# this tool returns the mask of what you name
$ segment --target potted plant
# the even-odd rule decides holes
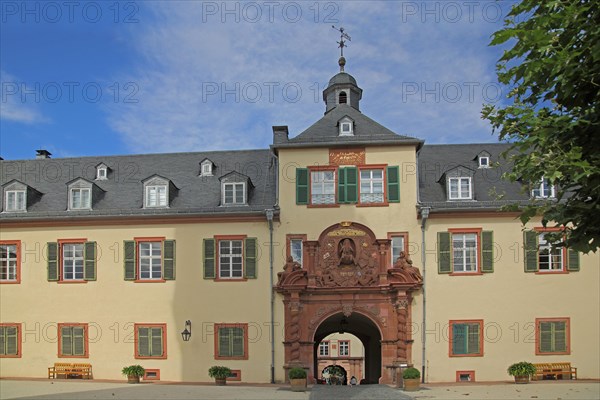
[[[402,375],[404,383],[404,391],[417,391],[420,387],[420,371],[412,366],[408,368],[404,369]]]
[[[142,366],[138,365],[129,365],[131,366],[127,366],[122,369],[122,374],[127,376],[128,380],[128,383],[139,383],[140,381],[140,377],[144,376],[145,372],[145,370]]]
[[[528,383],[531,375],[535,374],[536,370],[535,366],[531,363],[523,361],[510,365],[507,371],[509,375],[514,376],[515,380],[515,383],[520,384]]]
[[[226,380],[232,373],[231,369],[227,367],[223,366],[213,366],[209,368],[208,373],[210,377],[215,379],[215,384],[219,386],[226,385]]]
[[[291,390],[297,392],[304,391],[306,387],[307,381],[307,374],[304,368],[298,367],[290,369],[288,374],[291,386]]]

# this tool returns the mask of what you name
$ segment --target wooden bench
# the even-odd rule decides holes
[[[534,364],[536,371],[532,378],[533,380],[554,379],[565,379],[566,376],[569,379],[577,379],[577,368],[571,366],[571,362],[556,362],[554,363],[540,363]]]
[[[55,379],[59,378],[60,375],[63,375],[65,379],[71,378],[92,379],[92,368],[91,364],[83,363],[55,363],[53,367],[48,367],[48,379],[52,378]]]

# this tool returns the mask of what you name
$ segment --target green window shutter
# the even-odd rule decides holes
[[[232,336],[231,351],[231,355],[235,357],[244,357],[244,328],[232,328]]]
[[[145,327],[139,327],[137,332],[138,338],[138,356],[147,357],[151,355],[150,342],[150,329]]]
[[[137,278],[136,257],[136,241],[124,241],[124,280],[134,280]]]
[[[8,327],[6,327],[0,326],[0,355],[7,355],[6,342],[6,333],[5,333]]]
[[[91,281],[95,281],[97,276],[96,267],[96,242],[91,241],[84,244],[84,280]]]
[[[467,354],[480,354],[480,339],[479,324],[467,324]]]
[[[579,271],[580,269],[580,265],[579,252],[575,250],[571,249],[567,249],[568,260],[567,269],[569,271]]]
[[[73,346],[72,344],[73,354],[71,355],[80,356],[85,355],[85,331],[83,327],[72,327],[72,338]]]
[[[244,267],[245,278],[254,279],[257,277],[257,238],[246,238],[244,244],[244,250],[245,254]]]
[[[163,279],[168,280],[175,280],[175,250],[176,252],[175,240],[165,240],[163,243],[163,249],[162,253],[163,259]]]
[[[493,251],[493,231],[482,231],[481,235],[482,247],[482,272],[486,273],[490,273],[494,271],[493,260],[494,256]]]
[[[567,330],[566,326],[566,322],[557,321],[553,323],[553,347],[555,352],[566,352],[567,350],[566,330]]]
[[[203,256],[204,254],[203,271],[204,279],[215,279],[216,275],[215,270],[216,270],[215,261],[215,239],[204,239],[203,242]]]
[[[567,325],[565,321],[545,321],[539,323],[539,352],[544,353],[548,353],[567,352]]]
[[[296,204],[300,205],[304,205],[308,204],[309,188],[309,173],[307,168],[296,168]]]
[[[451,242],[451,236],[449,232],[438,232],[438,255],[438,273],[441,274],[452,273],[451,250],[450,246]]]
[[[387,192],[388,202],[392,203],[393,202],[400,202],[400,187],[399,166],[387,166]]]
[[[219,335],[218,344],[219,342],[218,352],[219,357],[227,357],[231,356],[230,342],[230,338],[231,328],[219,328],[218,335]]]
[[[346,173],[345,190],[345,197],[346,203],[358,203],[358,168],[354,167],[345,168]]]
[[[58,243],[54,242],[47,242],[47,281],[59,281],[58,250]]]
[[[5,345],[0,344],[0,354],[11,355],[18,355],[18,334],[16,326],[7,326],[3,328],[5,329],[4,337]],[[5,352],[3,354],[1,350],[5,348]],[[2,330],[0,327],[0,331]]]
[[[524,258],[525,272],[538,272],[538,235],[536,231],[530,230],[524,232]]]
[[[456,324],[452,324],[452,355],[458,355],[467,354],[467,324],[460,324],[454,323]]]
[[[163,356],[163,345],[162,341],[163,337],[162,332],[162,328],[150,328],[150,335],[151,337],[149,341],[150,345],[150,355],[158,357]]]
[[[339,168],[338,171],[338,202],[339,204],[343,204],[347,202],[346,199],[346,168]]]
[[[71,327],[61,327],[61,355],[73,355],[72,342],[73,344],[72,335],[72,331]]]

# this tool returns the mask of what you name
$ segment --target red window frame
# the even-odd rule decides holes
[[[358,197],[357,202],[357,207],[384,207],[389,206],[388,196],[387,189],[387,168],[388,164],[375,164],[371,165],[358,165],[357,168],[358,171],[357,188]],[[376,170],[381,168],[383,181],[382,180],[383,188],[383,202],[377,203],[363,203],[361,200],[361,173],[360,175],[361,170]]]
[[[249,356],[248,341],[248,323],[214,323],[214,360],[248,360]],[[219,356],[219,328],[239,328],[243,329],[244,341],[244,354],[241,356]]]
[[[570,317],[557,317],[555,318],[535,318],[535,354],[540,356],[551,355],[551,356],[558,355],[571,355],[570,330]],[[541,343],[541,339],[540,335],[541,333],[540,324],[544,322],[565,322],[565,334],[566,350],[563,352],[541,352],[540,349]]]
[[[0,245],[5,245],[7,246],[12,245],[16,246],[16,273],[15,280],[0,279],[0,284],[21,284],[21,240],[0,240]]]
[[[449,323],[448,333],[449,343],[449,357],[483,357],[484,353],[484,339],[483,341],[484,333],[484,323],[483,319],[477,319],[475,320],[450,320]],[[479,324],[479,353],[461,354],[453,354],[453,324]]]
[[[64,280],[63,250],[63,246],[66,244],[80,244],[84,245],[88,241],[87,238],[76,238],[74,239],[60,239],[57,241],[59,249],[58,250],[58,270],[59,278],[58,283],[67,284],[87,284],[87,281],[84,279],[80,279]],[[85,256],[84,258],[84,270],[85,268]]]
[[[163,275],[164,273],[163,268],[164,266],[162,265],[164,256],[163,254],[164,250],[164,243],[163,243],[166,239],[166,237],[136,237],[134,238],[136,249],[136,273],[137,279],[133,282],[138,283],[165,283],[166,281]],[[155,279],[141,278],[141,267],[140,258],[141,254],[140,249],[140,243],[147,243],[150,242],[161,242],[161,279]]]
[[[214,235],[215,245],[215,281],[228,282],[243,282],[248,280],[245,277],[245,240],[247,237],[247,235]],[[221,269],[220,256],[220,241],[231,241],[233,240],[240,240],[242,243],[242,276],[238,278],[221,278],[220,269]]]
[[[465,371],[456,371],[456,382],[467,382],[460,379],[460,376],[463,375],[468,375],[469,377],[468,383],[469,382],[475,382],[475,371],[473,370],[469,370]]]
[[[482,228],[452,228],[447,230],[450,234],[450,256],[452,259],[452,270],[449,276],[472,276],[483,275],[483,272],[481,271],[482,259],[482,245],[481,238]],[[476,234],[477,242],[477,257],[476,255],[477,263],[477,267],[475,271],[460,271],[456,272],[454,268],[453,235],[455,234]]]
[[[144,381],[159,381],[160,379],[160,369],[145,369],[145,372],[143,378]],[[149,372],[150,373],[154,374],[154,376],[148,376]]]
[[[58,333],[57,331],[58,345],[58,358],[89,358],[89,346],[88,323],[59,323],[57,325]],[[62,355],[62,327],[83,327],[84,331],[84,355]]]
[[[340,207],[338,200],[338,192],[339,172],[337,166],[308,166],[308,184],[309,188],[308,193],[308,202],[307,206],[311,208],[335,208]],[[334,171],[334,204],[312,204],[312,172],[321,172],[324,171]]]
[[[13,355],[6,355],[0,354],[0,358],[21,358],[22,356],[22,324],[20,323],[0,323],[0,327],[15,327],[17,330],[17,354]]]
[[[167,324],[163,323],[134,323],[134,359],[167,359]],[[163,355],[159,356],[144,356],[140,355],[138,350],[139,332],[139,328],[162,328],[162,335]]]

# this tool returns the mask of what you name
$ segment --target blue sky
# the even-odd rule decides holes
[[[482,103],[502,101],[506,94],[497,83],[495,65],[503,49],[487,47],[492,33],[500,28],[511,2],[475,1],[343,1],[304,2],[168,1],[118,1],[30,2],[0,1],[0,155],[5,159],[33,158],[37,148],[48,149],[55,157],[262,148],[272,143],[272,125],[289,125],[291,137],[299,134],[323,115],[322,91],[331,77],[339,71],[336,27],[343,26],[352,39],[345,50],[347,72],[355,77],[363,91],[360,111],[397,133],[423,139],[428,143],[496,142],[488,123],[480,118]]]

